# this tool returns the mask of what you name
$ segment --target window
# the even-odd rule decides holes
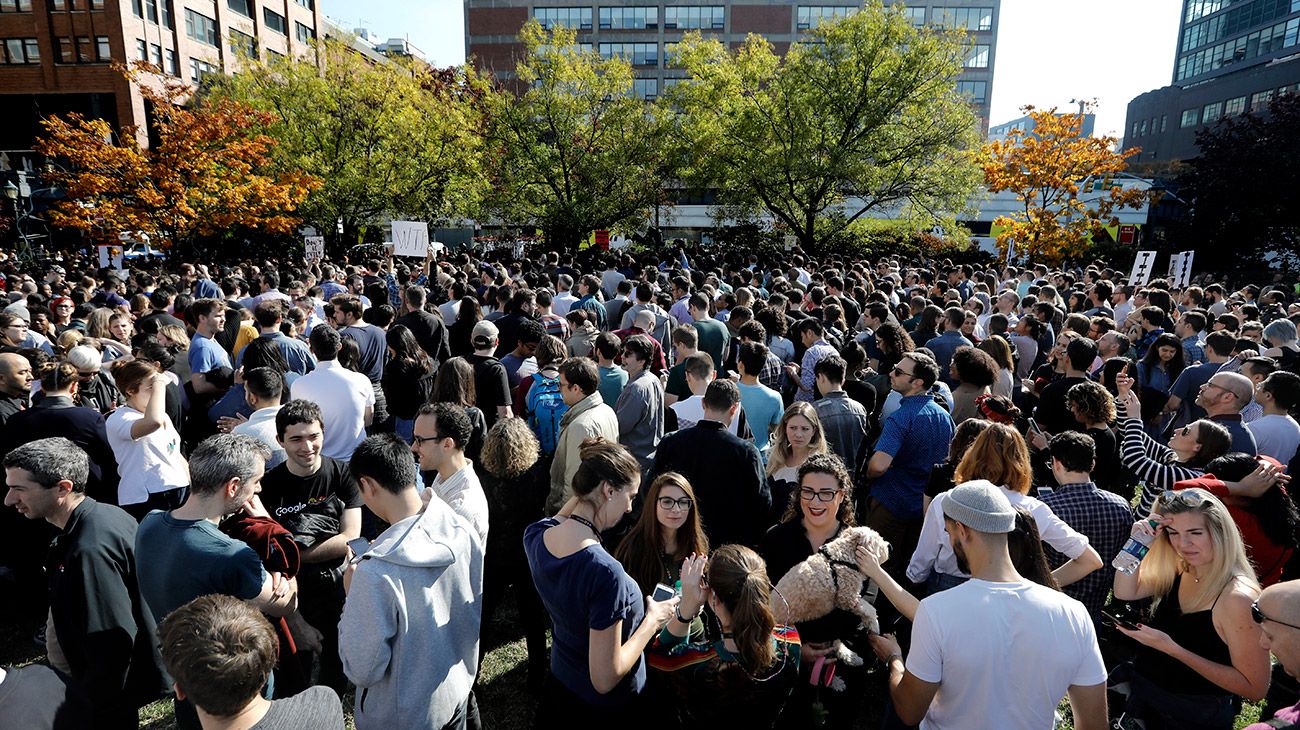
[[[1272,89],[1256,93],[1251,95],[1249,110],[1252,112],[1263,111],[1267,109],[1273,97],[1274,93]]]
[[[157,44],[152,44],[150,47],[150,62],[160,70],[163,68],[163,60],[162,47]]]
[[[646,100],[653,100],[657,98],[658,94],[658,80],[651,78],[648,79],[638,78],[634,80],[632,91],[634,97]]]
[[[983,81],[958,81],[956,85],[957,92],[966,97],[969,102],[979,104],[984,104],[987,100],[987,82]]]
[[[216,21],[187,8],[185,12],[186,24],[186,33],[190,38],[215,47],[219,44]]]
[[[253,18],[253,13],[252,0],[227,0],[228,8],[238,14],[248,18]]]
[[[1239,115],[1245,111],[1246,96],[1231,98],[1225,102],[1224,112],[1224,116],[1230,116]]]
[[[179,71],[178,58],[175,50],[169,48],[164,50],[164,71],[170,75],[179,77],[180,73]]]
[[[67,64],[71,63],[75,63],[75,46],[72,38],[58,37],[59,53],[59,62]]]
[[[956,8],[934,7],[931,13],[931,24],[937,25],[952,29],[961,28],[971,31],[990,31],[992,27],[993,8]]]
[[[162,7],[162,22],[163,26],[170,30],[175,30],[175,25],[173,0],[164,0]]]
[[[298,41],[305,44],[310,43],[316,36],[314,29],[300,22],[295,22],[295,34]]]
[[[1216,12],[1229,4],[1233,0],[1187,0],[1185,7],[1185,22],[1189,22],[1200,18],[1212,13]]]
[[[214,65],[208,62],[195,58],[190,58],[190,62],[191,80],[196,83],[201,82],[204,75],[218,72],[218,68]]]
[[[724,30],[725,11],[724,6],[669,6],[664,8],[664,29],[701,29]]]
[[[137,39],[136,42],[136,59],[142,61],[147,61],[148,55],[148,47],[146,41]]]
[[[1210,124],[1222,117],[1223,102],[1216,102],[1205,105],[1202,111],[1202,121],[1206,124]]]
[[[926,10],[924,7],[906,7],[906,13],[913,27],[919,28],[925,26]]]
[[[1286,16],[1292,12],[1300,9],[1300,3],[1293,0],[1255,0],[1249,3],[1239,2],[1227,12],[1196,24],[1187,26],[1183,34],[1180,48],[1184,52],[1249,30]]]
[[[654,6],[632,6],[628,7],[599,7],[599,28],[609,30],[633,30],[654,29],[658,28],[658,8]]]
[[[1162,114],[1160,121],[1160,132],[1162,133],[1166,132],[1167,126],[1168,114]]]
[[[543,28],[549,30],[560,24],[574,30],[592,30],[592,9],[588,7],[568,7],[566,8],[534,8],[534,18],[541,24]]]
[[[610,58],[616,55],[624,57],[634,66],[658,66],[658,47],[656,43],[599,43],[599,51],[602,58]]]
[[[90,0],[90,6],[92,10],[103,10],[105,6],[104,0]]]
[[[268,8],[263,8],[264,20],[264,26],[282,35],[287,35],[288,31],[288,27],[285,17],[275,12]]]
[[[66,10],[66,4],[65,0],[49,0],[50,9],[57,11]]]
[[[3,42],[3,46],[0,58],[4,63],[12,65],[19,65],[40,64],[39,46],[35,38],[24,39],[20,38],[6,38]]]
[[[973,46],[967,56],[965,64],[965,68],[980,69],[987,69],[989,65],[991,45],[979,44]]]
[[[1148,124],[1147,120],[1141,120],[1138,136],[1146,136],[1148,129]]]
[[[111,60],[111,51],[110,40],[108,36],[96,36],[96,56],[98,61],[105,62]]]
[[[797,29],[806,30],[816,26],[823,20],[834,20],[850,16],[857,12],[858,7],[854,6],[800,6],[797,11]]]
[[[236,54],[253,58],[257,58],[258,56],[256,39],[252,36],[241,32],[232,28],[229,31],[229,39],[231,48]]]
[[[31,0],[0,0],[0,13],[31,12]]]
[[[134,16],[138,18],[143,18],[143,0],[132,0],[132,11]]]
[[[309,10],[314,11],[315,7],[315,0],[295,0],[296,4]]]
[[[1174,81],[1181,81],[1215,71],[1223,67],[1274,53],[1283,49],[1295,46],[1300,38],[1300,17],[1287,20],[1242,36],[1183,55],[1178,59]]]
[[[1138,135],[1138,122],[1134,121],[1132,125],[1132,129],[1130,135],[1132,137],[1136,138]]]
[[[1198,109],[1189,109],[1181,111],[1180,128],[1188,128],[1194,126],[1198,123]]]
[[[158,0],[144,0],[144,15],[151,23],[158,23],[159,18],[158,9]]]

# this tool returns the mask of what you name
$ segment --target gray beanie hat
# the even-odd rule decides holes
[[[993,533],[1008,533],[1015,529],[1016,512],[1002,489],[986,480],[972,480],[959,485],[947,493],[943,502],[943,511],[944,515],[978,532]]]

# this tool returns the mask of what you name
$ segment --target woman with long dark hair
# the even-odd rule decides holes
[[[696,503],[695,491],[687,479],[676,472],[665,472],[656,477],[646,492],[640,517],[616,550],[615,556],[646,595],[651,595],[657,582],[672,586],[680,579],[680,570],[684,560],[691,555],[709,553],[709,546]]]
[[[389,360],[385,365],[381,383],[390,412],[394,419],[394,432],[409,444],[412,439],[415,419],[420,406],[428,402],[433,388],[434,376],[433,361],[419,345],[410,329],[403,325],[395,324],[385,333]]]
[[[737,545],[724,545],[710,557],[700,554],[687,558],[681,567],[682,600],[678,613],[686,620],[708,607],[721,628],[720,636],[700,643],[690,643],[691,624],[674,616],[652,644],[647,654],[650,668],[664,672],[679,702],[671,703],[682,727],[718,727],[771,728],[780,717],[791,691],[799,679],[800,638],[793,628],[779,623],[771,608],[773,590],[764,561],[751,549]]]
[[[1140,398],[1142,409],[1142,419],[1153,436],[1161,430],[1163,411],[1173,385],[1186,365],[1181,340],[1175,335],[1167,333],[1159,336],[1149,348],[1137,367]]]
[[[487,430],[485,418],[481,410],[475,406],[476,396],[473,366],[464,357],[453,357],[441,365],[437,370],[428,402],[435,403],[442,402],[462,406],[473,425],[473,432],[465,450],[467,458],[476,462],[482,449]]]
[[[455,321],[448,329],[448,340],[451,353],[455,356],[464,357],[473,353],[473,348],[471,342],[472,331],[475,325],[484,318],[482,308],[477,298],[472,296],[465,296],[460,301],[459,313]]]

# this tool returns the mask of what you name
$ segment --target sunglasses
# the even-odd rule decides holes
[[[1270,617],[1263,613],[1259,606],[1258,601],[1252,603],[1251,608],[1251,612],[1252,618],[1256,624],[1262,624],[1267,621],[1291,628],[1300,630],[1300,626],[1275,619]]]
[[[899,367],[895,366],[891,370],[891,375],[902,375],[906,376],[910,378],[915,376],[911,373],[901,370]]]
[[[1205,495],[1199,491],[1188,489],[1186,490],[1166,490],[1161,494],[1159,502],[1162,507],[1174,506],[1189,509],[1197,509],[1207,503]]]

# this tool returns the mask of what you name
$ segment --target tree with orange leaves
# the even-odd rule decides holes
[[[74,115],[42,119],[43,134],[35,144],[36,151],[61,164],[46,178],[67,195],[51,210],[51,221],[57,226],[81,231],[95,240],[116,241],[119,233],[141,231],[153,235],[165,246],[191,247],[198,237],[215,236],[240,228],[275,234],[290,233],[301,223],[296,208],[321,181],[299,172],[270,173],[270,152],[275,141],[263,132],[275,117],[242,104],[225,100],[189,100],[192,89],[180,81],[168,80],[156,87],[157,76],[142,77],[150,70],[148,65],[138,64],[120,71],[138,81],[141,93],[153,106],[154,145],[146,148],[138,142],[140,130],[132,125],[115,130],[106,121]]]
[[[1119,180],[1127,165],[1127,159],[1140,151],[1137,147],[1115,152],[1116,138],[1080,136],[1084,113],[1058,114],[1056,108],[1040,110],[1028,105],[1022,109],[1036,123],[1032,131],[1013,130],[1006,139],[986,143],[979,154],[987,190],[992,193],[1011,191],[1023,206],[1023,211],[995,219],[994,225],[1002,228],[996,243],[1004,255],[1013,241],[1016,253],[1034,261],[1052,264],[1085,251],[1093,235],[1107,226],[1119,223],[1113,212],[1123,208],[1139,208],[1152,199],[1150,190],[1121,184]]]

